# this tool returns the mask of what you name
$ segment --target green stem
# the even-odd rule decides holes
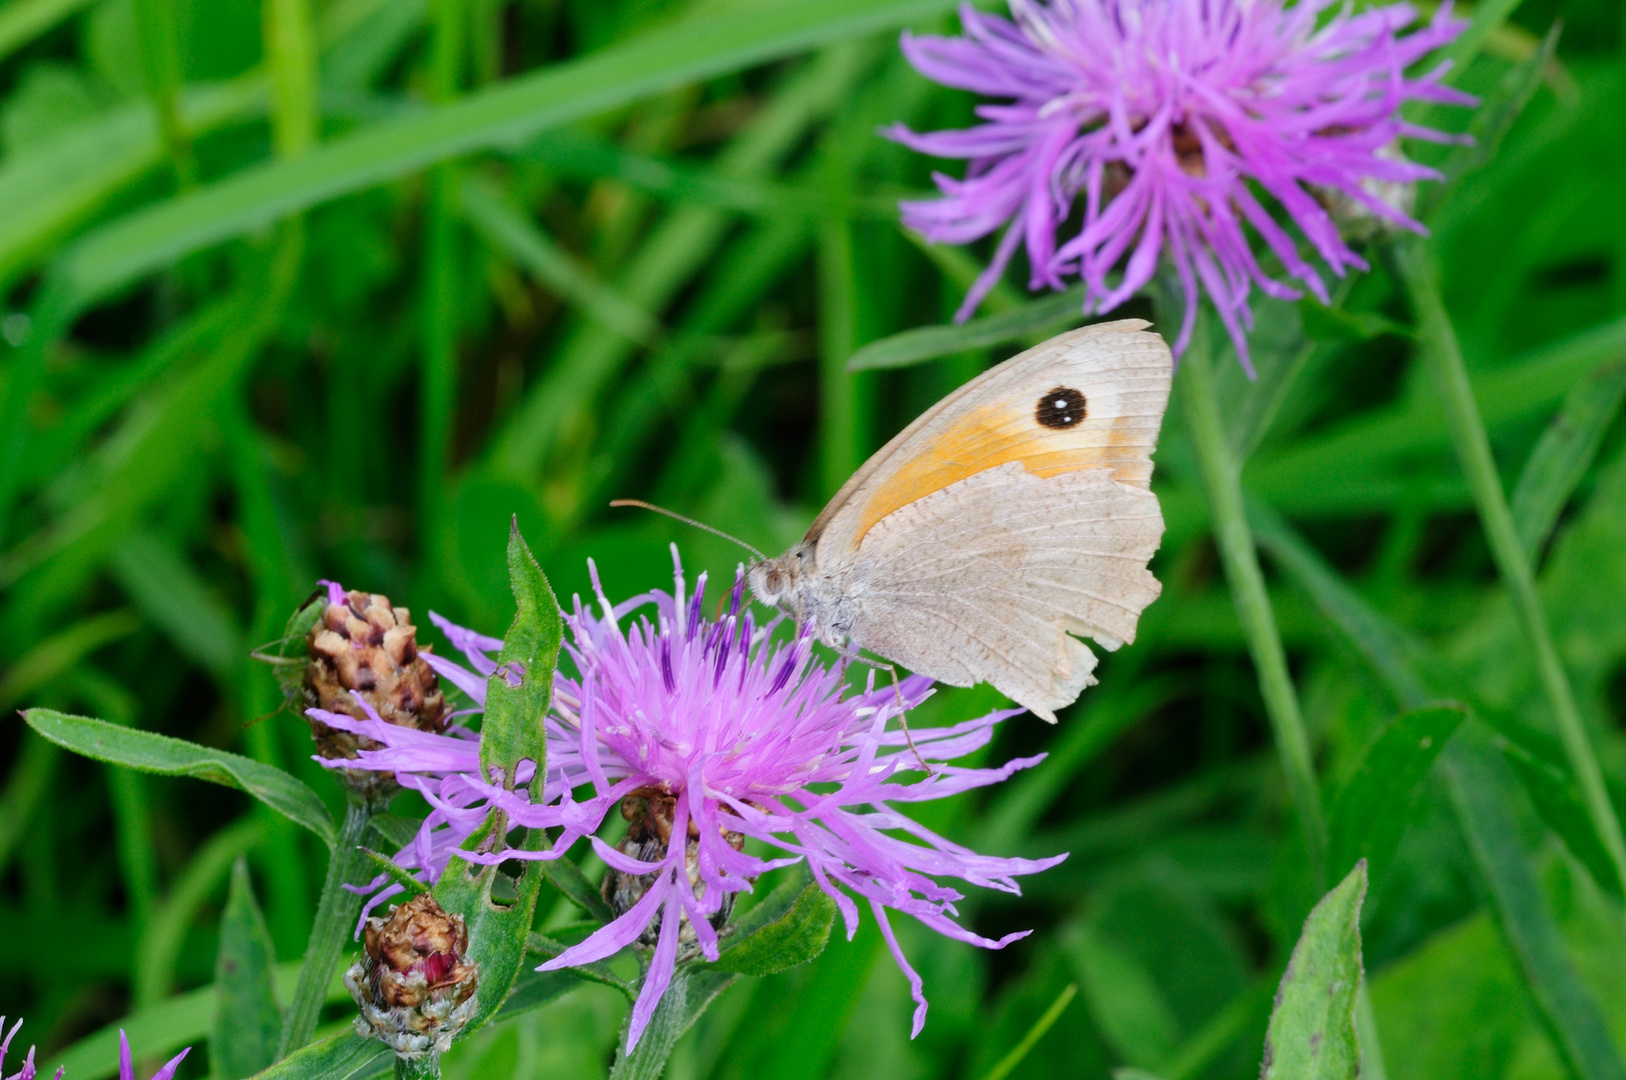
[[[1254,664],[1266,709],[1289,788],[1303,828],[1310,866],[1319,892],[1324,885],[1327,834],[1308,739],[1246,515],[1240,475],[1241,463],[1235,458],[1223,427],[1204,324],[1200,322],[1190,347],[1181,360],[1182,384],[1181,393],[1213,520],[1214,533],[1232,596]]]
[[[1606,789],[1604,777],[1557,650],[1537,590],[1530,562],[1522,545],[1500,479],[1458,341],[1440,295],[1436,271],[1420,239],[1397,244],[1396,258],[1416,312],[1418,338],[1441,398],[1456,449],[1494,559],[1531,652],[1565,750],[1593,826],[1605,847],[1622,890],[1626,892],[1626,842]]]
[[[294,995],[287,1011],[278,1055],[279,1059],[307,1044],[313,1034],[332,974],[355,923],[363,899],[341,887],[364,875],[363,856],[359,850],[373,811],[369,803],[360,795],[348,793],[345,819],[331,857]]]
[[[399,1080],[439,1080],[441,1073],[440,1057],[437,1051],[431,1050],[423,1055],[409,1058],[397,1056],[395,1060],[395,1077]]]

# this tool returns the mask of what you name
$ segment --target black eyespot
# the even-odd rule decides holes
[[[1063,429],[1075,426],[1087,418],[1087,404],[1084,394],[1073,388],[1059,386],[1049,391],[1038,400],[1035,414],[1037,422],[1042,426],[1053,429]]]

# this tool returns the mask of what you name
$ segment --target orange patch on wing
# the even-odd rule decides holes
[[[1125,418],[1088,420],[1070,429],[1048,429],[1036,423],[1032,408],[986,407],[969,412],[960,422],[937,437],[924,452],[903,463],[864,500],[852,542],[857,545],[872,526],[891,513],[963,479],[1010,462],[1020,462],[1028,472],[1043,478],[1088,468],[1110,468],[1115,480],[1145,488],[1150,474],[1145,435],[1125,425]]]

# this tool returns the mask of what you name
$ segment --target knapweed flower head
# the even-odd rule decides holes
[[[5,1061],[11,1042],[24,1022],[19,1018],[7,1032],[5,1025],[5,1018],[0,1016],[0,1063],[0,1077],[4,1080],[35,1080],[37,1074],[35,1062],[35,1048],[31,1045],[19,1072],[5,1078]],[[131,1051],[125,1033],[121,1028],[120,1039],[119,1080],[136,1080]],[[152,1080],[171,1080],[180,1064],[190,1051],[187,1047],[165,1064],[153,1075]],[[55,1075],[55,1080],[62,1080],[65,1071],[60,1066]]]
[[[1347,244],[1328,205],[1353,205],[1394,226],[1422,232],[1402,203],[1384,193],[1439,174],[1405,159],[1397,147],[1402,136],[1439,141],[1449,137],[1401,118],[1407,101],[1471,104],[1473,99],[1441,84],[1446,64],[1412,78],[1406,69],[1459,34],[1467,22],[1451,18],[1448,2],[1427,25],[1403,34],[1419,17],[1410,4],[1332,10],[1331,0],[1010,0],[1012,20],[962,7],[963,38],[903,35],[902,50],[918,71],[937,82],[1002,100],[976,108],[982,123],[967,130],[915,133],[899,125],[887,134],[923,154],[970,161],[965,179],[935,176],[943,198],[902,203],[903,221],[930,241],[964,244],[1005,228],[990,266],[972,287],[957,317],[966,318],[1003,274],[1019,243],[1026,246],[1031,288],[1062,288],[1070,275],[1084,280],[1086,314],[1110,311],[1148,283],[1165,255],[1177,272],[1187,305],[1175,355],[1189,344],[1200,291],[1208,294],[1246,366],[1251,287],[1275,298],[1297,299],[1299,289],[1266,273],[1249,244],[1250,231],[1263,241],[1291,278],[1326,303],[1327,287],[1282,220],[1290,222],[1333,274],[1367,265]],[[1058,243],[1057,231],[1079,219],[1078,233]]]
[[[385,749],[360,752],[360,767],[388,769],[427,797],[434,811],[399,861],[437,876],[456,847],[499,808],[513,825],[562,830],[547,851],[463,852],[472,861],[557,857],[584,836],[607,865],[614,920],[541,966],[548,970],[598,961],[640,941],[652,951],[629,1025],[628,1045],[635,1045],[671,980],[676,962],[692,954],[716,961],[728,907],[764,872],[801,861],[841,913],[849,938],[858,929],[861,903],[868,906],[917,1000],[914,1033],[924,1024],[926,1005],[922,984],[898,945],[888,912],[904,913],[948,937],[996,949],[1026,934],[988,940],[952,921],[961,893],[937,880],[948,877],[1016,894],[1018,876],[1044,870],[1066,856],[1035,860],[982,856],[925,829],[896,808],[999,782],[1043,757],[1017,759],[993,769],[951,763],[987,744],[996,724],[1022,710],[1006,710],[945,728],[902,730],[901,716],[931,694],[931,681],[917,676],[851,693],[841,670],[820,663],[806,634],[781,642],[742,608],[744,577],[738,575],[726,611],[715,622],[704,615],[704,574],[690,597],[679,565],[673,593],[650,592],[616,606],[604,597],[591,563],[598,610],[574,604],[566,650],[573,673],[556,676],[542,797],[505,789],[480,773],[476,741],[324,716],[375,740]],[[498,641],[449,628],[477,672],[490,675]],[[595,834],[617,806],[629,820],[627,839],[614,848]],[[483,702],[484,681],[437,659],[442,676]],[[745,840],[757,840],[773,858],[747,852]]]

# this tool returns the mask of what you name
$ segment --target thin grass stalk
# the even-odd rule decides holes
[[[457,214],[458,190],[456,166],[444,163],[432,172],[426,239],[426,266],[424,284],[424,351],[420,375],[418,513],[420,528],[420,558],[425,566],[433,564],[449,450],[456,384],[458,320]],[[437,102],[451,101],[458,93],[463,62],[466,9],[458,0],[435,0],[432,5],[431,96]]]
[[[1327,832],[1307,734],[1245,511],[1239,463],[1234,454],[1221,418],[1205,320],[1200,321],[1189,348],[1181,360],[1182,382],[1179,392],[1198,460],[1222,564],[1253,662],[1289,790],[1303,830],[1309,864],[1318,893],[1324,889]]]
[[[1533,571],[1518,534],[1496,465],[1458,340],[1440,294],[1436,269],[1421,240],[1408,240],[1396,246],[1395,256],[1415,310],[1419,342],[1439,393],[1455,447],[1501,579],[1511,596],[1515,613],[1531,652],[1566,754],[1577,781],[1590,821],[1605,849],[1622,890],[1626,893],[1626,842],[1606,788],[1603,773],[1560,658],[1536,588]]]
[[[331,856],[296,988],[286,1013],[278,1053],[279,1059],[306,1045],[314,1033],[325,996],[346,941],[352,936],[363,898],[344,889],[342,885],[359,883],[369,877],[361,848],[373,811],[365,799],[354,793],[347,793],[346,815]]]

